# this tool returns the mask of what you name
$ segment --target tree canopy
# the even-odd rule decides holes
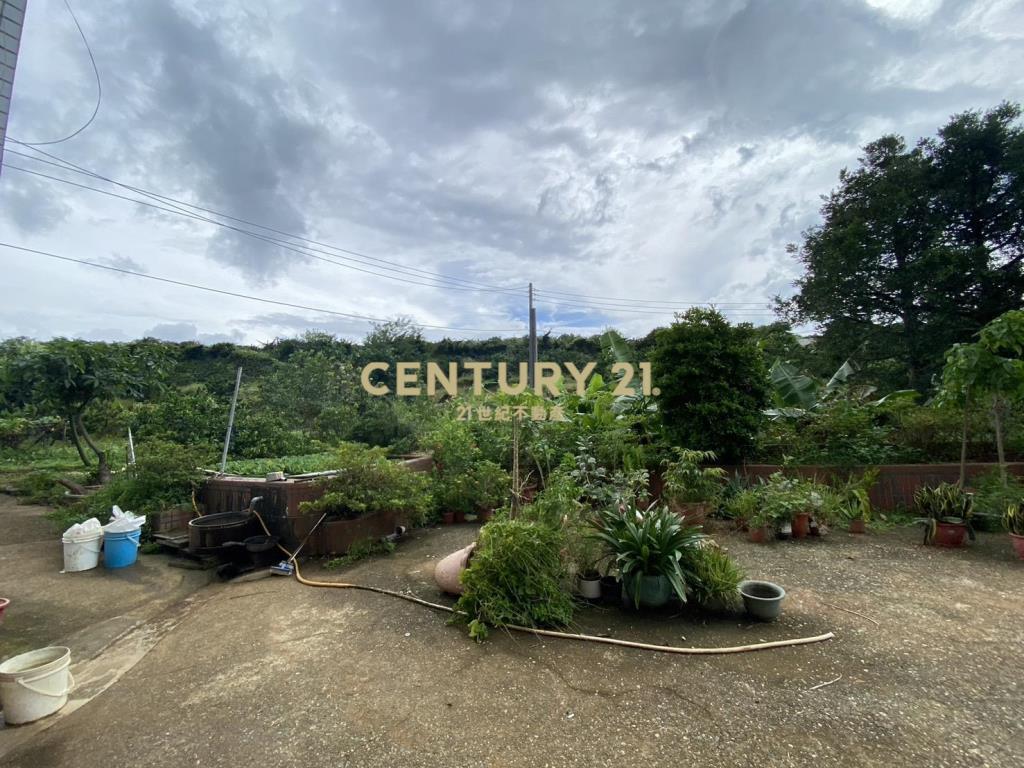
[[[988,111],[957,114],[933,137],[910,148],[900,136],[887,135],[866,146],[858,169],[841,171],[839,186],[824,200],[822,224],[807,231],[802,244],[789,247],[805,268],[793,299],[778,302],[782,311],[792,322],[820,325],[819,351],[835,365],[850,356],[875,369],[880,378],[902,376],[881,382],[889,388],[908,386],[924,391],[941,367],[945,350],[955,343],[965,341],[996,316],[1021,305],[1024,287],[1024,130],[1019,123],[1021,108],[1008,102]]]

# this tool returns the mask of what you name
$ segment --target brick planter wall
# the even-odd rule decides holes
[[[933,486],[943,482],[954,483],[959,479],[960,465],[956,463],[916,464],[878,465],[879,475],[877,483],[869,492],[873,505],[882,510],[913,507],[915,490],[922,486]],[[785,473],[812,479],[845,481],[851,473],[860,473],[865,468],[805,465],[786,468]],[[781,465],[759,464],[724,467],[731,477],[735,472],[751,480],[766,479],[772,474],[783,469]],[[998,463],[967,463],[966,468],[967,485],[970,486],[971,479],[998,469]],[[1008,473],[1024,478],[1024,461],[1007,464]]]

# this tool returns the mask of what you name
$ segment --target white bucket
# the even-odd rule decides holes
[[[99,558],[103,535],[102,531],[97,531],[96,533],[78,537],[62,537],[64,552],[64,572],[74,572],[87,570],[97,567]]]
[[[29,723],[56,712],[66,704],[68,695],[73,688],[74,682],[70,670],[70,649],[66,647],[50,647],[18,655],[0,664],[0,702],[3,708],[4,721],[8,724],[20,724]]]

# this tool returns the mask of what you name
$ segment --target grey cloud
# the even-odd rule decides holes
[[[222,342],[231,342],[238,343],[243,340],[243,335],[239,330],[234,330],[229,333],[201,333],[194,323],[179,322],[181,323],[162,323],[150,328],[141,335],[172,342],[196,341],[206,344],[212,344]]]
[[[817,217],[818,196],[835,183],[838,168],[856,162],[857,145],[885,130],[932,131],[950,113],[1024,95],[1012,68],[992,59],[990,79],[957,74],[956,61],[982,58],[991,38],[956,26],[980,7],[976,0],[946,0],[930,18],[903,20],[854,0],[744,0],[628,3],[609,0],[386,3],[364,0],[335,4],[180,4],[121,0],[82,9],[104,79],[105,103],[95,126],[57,153],[121,178],[270,226],[400,261],[407,252],[423,266],[486,282],[548,279],[550,289],[624,293],[637,274],[653,276],[660,296],[748,298],[790,278],[796,267],[783,248]],[[175,220],[174,236],[187,234],[213,261],[240,271],[242,283],[303,284],[309,259],[238,234]],[[28,184],[5,173],[1,215],[24,233],[69,233],[96,223],[46,183]],[[46,87],[16,89],[14,120],[34,128],[71,122],[91,93],[79,73]],[[281,314],[236,322],[248,338],[267,329],[322,327],[360,336],[365,324]],[[172,242],[165,215],[126,206],[124,217],[144,215],[162,249]],[[467,316],[495,308],[492,297],[459,294]],[[614,319],[580,312],[557,318],[579,328]],[[416,289],[427,316],[452,295]],[[44,38],[39,24],[34,39],[76,49],[66,29]],[[152,250],[145,243],[110,244],[136,256]],[[949,73],[938,84],[923,77],[941,63]],[[1020,49],[1019,41],[1003,42],[1001,52]],[[380,281],[375,297],[397,287]],[[336,272],[340,296],[348,276]],[[196,334],[198,325],[166,333]]]
[[[12,168],[5,168],[2,176],[3,182],[0,186],[0,211],[5,212],[18,230],[24,234],[34,235],[53,229],[65,221],[71,212],[71,208],[62,198],[59,193],[44,181],[20,172]],[[5,164],[17,157],[8,154],[5,158]]]

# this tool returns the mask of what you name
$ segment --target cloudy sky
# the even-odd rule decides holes
[[[860,146],[886,132],[928,136],[953,113],[1024,98],[1024,9],[1018,0],[682,0],[678,2],[535,2],[439,0],[435,2],[189,2],[169,0],[71,1],[99,66],[103,96],[96,120],[73,140],[37,148],[122,184],[173,199],[161,200],[14,153],[55,161],[9,141],[0,183],[0,242],[304,307],[288,307],[215,294],[0,247],[0,336],[233,340],[255,343],[317,327],[358,339],[369,322],[319,310],[380,318],[402,315],[456,331],[429,330],[429,336],[486,336],[525,328],[527,282],[536,285],[541,331],[594,333],[610,325],[636,335],[671,319],[671,306],[714,301],[734,319],[767,323],[769,297],[786,293],[798,270],[784,248],[818,218],[819,197],[835,185],[840,168],[855,165]],[[28,143],[58,140],[84,124],[96,104],[96,83],[88,55],[62,0],[29,0],[8,136]],[[17,170],[14,166],[122,195],[123,200]]]

